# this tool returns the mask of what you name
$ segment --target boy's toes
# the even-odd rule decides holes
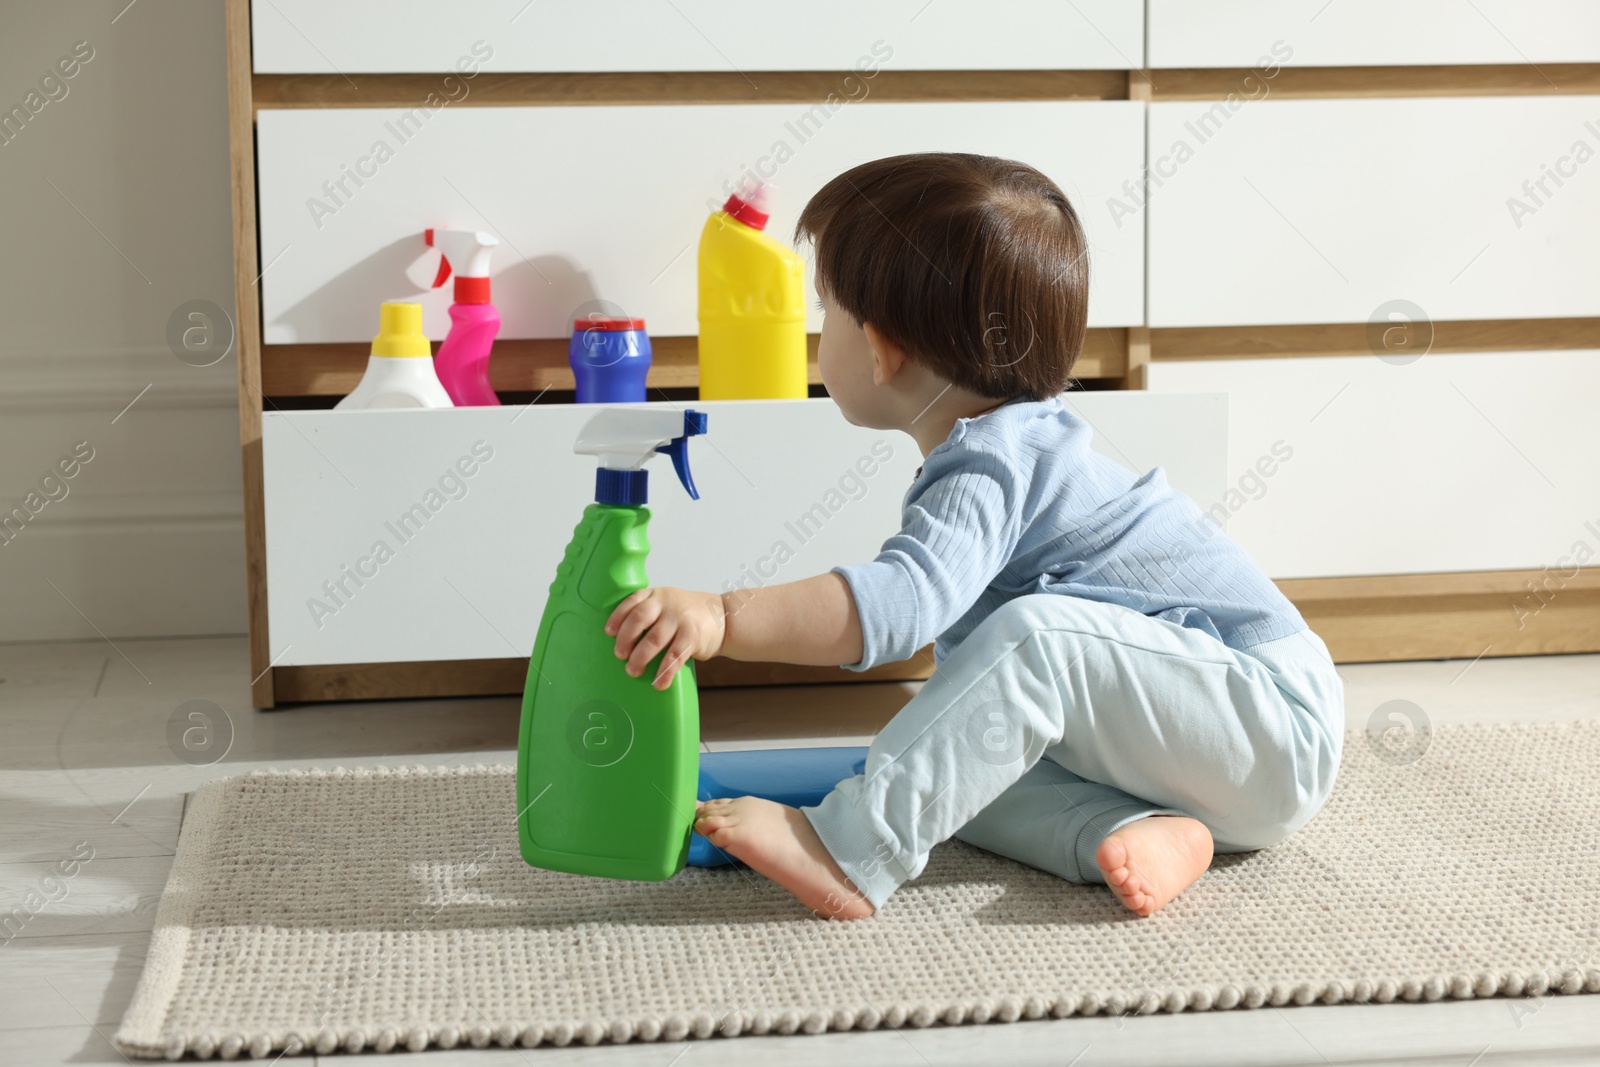
[[[1130,864],[1127,849],[1121,840],[1113,837],[1105,840],[1097,852],[1096,858],[1108,886],[1125,907],[1141,915],[1149,914],[1152,901],[1146,891],[1147,885]]]
[[[1096,858],[1108,885],[1115,889],[1123,886],[1131,875],[1131,871],[1127,868],[1127,850],[1125,845],[1115,837],[1108,837],[1102,843],[1097,853]]]
[[[701,833],[711,844],[719,849],[728,850],[736,843],[736,834],[731,830],[725,827],[705,830]]]
[[[725,843],[713,836],[720,834],[724,839],[728,836],[727,832],[740,823],[738,806],[734,799],[728,798],[720,798],[702,802],[697,805],[697,815],[694,821],[694,830],[702,835],[713,839],[714,845]]]
[[[1142,916],[1152,915],[1203,874],[1212,860],[1213,844],[1208,828],[1193,818],[1175,816],[1156,816],[1130,822],[1103,840],[1096,851],[1096,860],[1108,887],[1125,907]]]

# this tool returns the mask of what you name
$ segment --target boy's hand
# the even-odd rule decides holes
[[[605,634],[616,636],[615,655],[627,659],[626,670],[630,676],[639,677],[658,653],[665,651],[652,686],[664,690],[680,668],[691,657],[702,660],[716,656],[722,649],[726,633],[724,601],[720,595],[661,587],[641,589],[628,596],[616,608],[605,624]]]

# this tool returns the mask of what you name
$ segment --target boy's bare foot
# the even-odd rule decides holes
[[[1141,818],[1118,829],[1101,842],[1094,855],[1109,887],[1127,908],[1142,916],[1152,915],[1196,880],[1209,867],[1213,854],[1213,839],[1205,825],[1190,817],[1157,815]]]
[[[875,908],[855,889],[828,852],[801,810],[758,797],[729,798],[698,802],[694,829],[719,847],[790,891],[800,902],[820,916],[847,919],[865,918],[874,914]]]

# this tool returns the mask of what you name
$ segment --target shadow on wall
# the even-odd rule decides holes
[[[371,323],[375,334],[379,305],[386,301],[411,299],[427,290],[415,283],[408,275],[408,270],[427,250],[419,235],[409,235],[376,250],[326,282],[321,288],[284,311],[268,328],[287,325],[296,339],[326,337],[331,335],[331,313],[352,306],[370,308]]]
[[[378,249],[335,276],[267,324],[269,331],[286,328],[296,340],[337,336],[337,321],[352,307],[363,309],[375,333],[378,306],[385,301],[419,300],[431,290],[418,282],[417,261],[432,255],[417,235],[408,235]],[[562,255],[549,255],[520,259],[493,273],[493,300],[502,317],[501,337],[565,338],[570,335],[572,319],[593,309],[599,299],[591,275]],[[442,291],[449,293],[449,281]]]
[[[562,255],[545,255],[517,261],[496,278],[497,294],[495,298],[503,318],[502,336],[567,338],[572,333],[572,319],[595,309],[599,297],[591,275]]]

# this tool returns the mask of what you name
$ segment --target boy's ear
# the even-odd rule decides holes
[[[873,381],[875,385],[883,385],[893,378],[905,364],[906,358],[904,350],[870,323],[864,323],[863,328],[873,358]]]

